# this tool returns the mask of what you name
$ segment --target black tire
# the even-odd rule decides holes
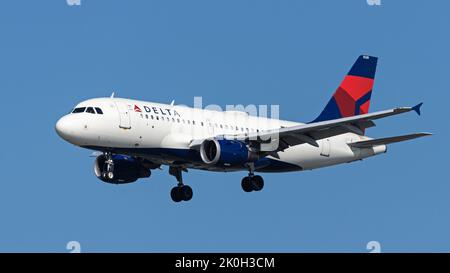
[[[251,192],[253,190],[251,182],[250,177],[244,177],[242,180],[241,184],[242,188],[244,191],[245,192]]]
[[[183,201],[190,201],[192,199],[193,195],[193,191],[191,187],[186,185],[182,187],[180,192]]]
[[[264,181],[262,177],[258,175],[253,177],[252,176],[252,180],[251,185],[254,191],[261,191],[263,189],[264,185]]]
[[[181,188],[177,186],[177,187],[172,188],[171,193],[171,197],[173,201],[177,203],[181,201],[182,201],[181,190]]]

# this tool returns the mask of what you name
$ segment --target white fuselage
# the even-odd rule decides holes
[[[301,123],[251,116],[244,112],[223,112],[172,105],[118,98],[98,98],[85,101],[77,105],[75,109],[80,108],[100,108],[103,115],[95,111],[76,113],[71,113],[61,118],[56,125],[57,132],[65,140],[75,145],[101,151],[111,150],[129,155],[142,157],[160,164],[183,164],[187,167],[216,171],[228,171],[239,170],[239,168],[219,168],[202,163],[190,147],[193,140],[206,139],[220,135],[232,135],[249,133],[294,126]],[[268,156],[274,164],[270,167],[255,171],[267,171],[276,172],[313,169],[358,160],[381,153],[386,152],[386,146],[382,145],[372,148],[352,148],[347,143],[370,139],[366,137],[351,133],[347,133],[317,141],[320,147],[315,147],[309,144],[302,144],[290,147],[278,153],[278,158]]]

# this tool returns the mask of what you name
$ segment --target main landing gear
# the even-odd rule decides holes
[[[182,173],[183,169],[179,167],[175,167],[171,166],[169,169],[169,174],[176,177],[178,184],[176,187],[172,188],[171,193],[171,197],[174,202],[188,201],[192,199],[193,195],[193,191],[191,187],[187,185],[184,185],[182,179]]]
[[[242,188],[245,192],[260,191],[263,189],[264,185],[264,181],[262,177],[258,175],[253,175],[249,174],[249,176],[243,178],[241,184]]]
[[[254,167],[253,165],[249,165],[249,174],[248,176],[243,178],[241,184],[242,188],[245,192],[260,191],[263,189],[264,185],[264,181],[262,177],[258,175],[254,175]]]
[[[178,185],[173,188],[172,189],[170,194],[172,199],[174,202],[189,201],[193,198],[193,191],[191,187],[183,184],[182,172],[186,170],[181,167],[171,166],[169,169],[169,174],[173,176],[177,179]],[[254,175],[254,168],[250,166],[248,176],[244,177],[241,184],[242,188],[245,192],[260,191],[264,188],[264,182],[263,178],[259,175]]]

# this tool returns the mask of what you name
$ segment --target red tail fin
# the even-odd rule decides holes
[[[335,119],[368,113],[370,105],[370,102],[378,58],[376,57],[361,55],[356,61],[322,112],[313,122],[316,122]]]

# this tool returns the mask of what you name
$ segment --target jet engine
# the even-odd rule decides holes
[[[203,162],[209,165],[218,165],[231,166],[242,165],[248,162],[258,160],[257,156],[248,149],[245,143],[235,140],[225,140],[227,139],[220,140],[212,139],[208,139],[203,141],[200,147],[200,152],[201,158]]]
[[[105,155],[101,155],[96,158],[94,165],[94,172],[97,177],[101,180],[107,183],[116,184],[122,184],[131,183],[136,181],[141,178],[145,178],[150,177],[151,173],[150,168],[154,168],[156,166],[151,166],[142,161],[130,156],[120,155],[112,155],[111,158],[113,163],[111,168],[110,166],[110,171],[108,171],[108,163],[107,159]]]

